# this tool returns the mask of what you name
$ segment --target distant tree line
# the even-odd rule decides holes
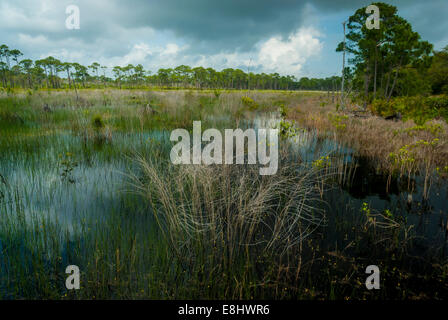
[[[180,88],[214,89],[218,88],[229,89],[260,89],[283,90],[315,90],[336,91],[340,89],[341,77],[336,76],[324,78],[302,78],[298,80],[293,76],[282,76],[277,73],[247,73],[240,69],[229,68],[218,71],[212,68],[194,67],[183,65],[173,68],[160,68],[154,75],[140,64],[136,65],[118,66],[111,68],[110,72],[113,76],[108,76],[107,67],[95,62],[88,66],[85,66],[75,62],[63,62],[51,56],[41,60],[20,59],[23,55],[21,51],[16,49],[11,49],[6,45],[0,45],[0,74],[1,80],[0,85],[5,88],[52,88],[56,89],[65,88],[75,89],[104,86],[129,87],[150,86]]]

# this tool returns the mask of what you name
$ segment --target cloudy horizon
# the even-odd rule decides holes
[[[22,0],[11,1],[0,0],[0,23],[1,43],[22,51],[27,58],[39,59],[51,56],[64,61],[77,62],[87,65],[96,62],[111,67],[116,65],[139,64],[154,72],[160,68],[173,67],[180,65],[211,67],[218,70],[226,68],[238,68],[255,72],[277,73],[302,77],[325,77],[340,74],[342,61],[341,54],[335,52],[336,45],[342,40],[342,22],[359,8],[368,5],[371,1],[345,1],[341,3],[329,0],[306,1],[230,0],[220,2],[203,0],[154,0],[150,1],[138,0],[125,1],[111,0],[78,0],[66,1],[46,0],[42,1]],[[386,1],[398,7],[398,13],[410,22],[423,39],[434,44],[435,49],[440,49],[448,45],[448,21],[444,18],[448,10],[448,1],[437,0],[430,3],[413,0]],[[71,4],[80,8],[80,30],[68,30],[65,25],[66,9]]]

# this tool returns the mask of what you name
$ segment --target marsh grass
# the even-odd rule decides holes
[[[323,223],[324,217],[316,203],[320,200],[315,184],[318,174],[314,171],[301,166],[283,167],[275,177],[260,176],[257,167],[230,165],[222,167],[214,166],[178,166],[157,163],[139,156],[137,162],[141,169],[142,176],[133,176],[134,186],[147,200],[159,226],[174,255],[176,263],[181,265],[189,274],[193,274],[204,280],[204,294],[213,286],[213,296],[219,297],[219,293],[226,292],[228,297],[241,299],[257,296],[269,281],[268,287],[279,289],[280,284],[270,278],[277,272],[276,268],[290,259],[294,259],[300,247],[301,242]],[[208,293],[201,297],[211,297]]]
[[[408,180],[408,188],[412,193],[417,187],[410,182],[419,176],[424,176],[424,196],[428,198],[431,185],[438,179],[448,176],[445,168],[448,164],[448,126],[444,120],[431,120],[417,126],[411,119],[405,122],[398,122],[390,121],[374,116],[356,117],[356,110],[346,110],[346,113],[334,112],[334,107],[317,108],[313,107],[320,100],[315,97],[310,98],[299,107],[292,107],[288,109],[288,118],[294,119],[310,130],[316,130],[323,137],[327,137],[356,150],[358,154],[369,159],[375,166],[377,170],[389,175],[391,180],[394,177],[402,177]],[[386,190],[390,185],[385,185]]]

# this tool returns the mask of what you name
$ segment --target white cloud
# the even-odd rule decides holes
[[[60,48],[62,49],[56,49],[45,54],[40,55],[41,60],[42,59],[47,57],[50,56],[54,57],[62,61],[79,61],[84,58],[84,53],[85,52],[81,51],[68,50],[64,48]]]
[[[49,4],[44,1],[27,3],[29,10],[24,10],[23,7],[11,5],[5,2],[0,3],[0,26],[3,28],[12,30],[16,29],[23,30],[35,30],[37,29],[43,32],[52,32],[63,27],[63,23],[54,18],[58,9],[54,8],[54,6],[51,10]]]
[[[278,37],[273,37],[259,43],[253,52],[242,52],[220,53],[208,55],[202,54],[201,55],[181,54],[188,46],[180,47],[178,44],[171,42],[163,46],[152,46],[147,43],[140,43],[133,46],[128,53],[123,56],[118,56],[108,59],[99,59],[105,64],[109,66],[119,65],[136,64],[140,63],[154,71],[160,68],[173,67],[183,64],[189,65],[193,67],[202,66],[206,68],[211,67],[219,70],[226,68],[243,68],[245,72],[250,68],[251,71],[272,73],[277,72],[283,75],[291,75],[300,76],[302,72],[302,68],[310,58],[320,55],[323,45],[322,41],[319,38],[323,36],[315,29],[310,28],[301,28],[285,39]]]
[[[150,65],[157,68],[170,66],[173,67],[181,64],[183,58],[176,56],[181,52],[187,48],[187,46],[181,47],[174,43],[169,43],[164,46],[155,46],[144,42],[140,42],[132,47],[128,53],[123,56],[117,56],[110,58],[103,58],[99,59],[103,63],[111,67],[117,65],[124,66],[128,64],[141,64],[147,67]]]
[[[323,47],[323,42],[319,39],[324,36],[314,28],[309,27],[307,28],[300,28],[286,39],[282,39],[279,36],[270,38],[257,44],[256,49],[252,52],[241,53],[237,52],[229,53],[220,53],[212,55],[202,55],[191,64],[194,66],[202,66],[206,67],[210,66],[220,68],[235,68],[240,66],[244,66],[244,71],[256,69],[257,72],[266,72],[268,73],[277,72],[283,75],[292,75],[299,76],[303,67],[310,58],[319,56]]]
[[[19,43],[23,45],[38,46],[48,45],[48,40],[45,36],[41,35],[34,37],[27,34],[19,33],[18,38]]]
[[[147,56],[152,55],[152,52],[150,48],[147,44],[143,43],[139,43],[139,44],[134,45],[130,52],[124,56],[121,60],[119,64],[121,65],[136,64],[144,63],[147,57]]]
[[[168,43],[170,44],[167,44],[165,49],[159,54],[163,55],[176,55],[180,50],[179,46],[177,44],[173,43]]]
[[[319,55],[322,49],[323,45],[319,38],[321,36],[319,32],[313,28],[301,28],[291,35],[285,40],[283,40],[279,37],[273,37],[262,43],[261,43],[257,62],[264,69],[268,71],[275,71],[284,74],[299,74],[304,64],[310,57]]]

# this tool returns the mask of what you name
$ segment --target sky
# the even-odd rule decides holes
[[[283,75],[293,75],[297,77],[326,77],[340,74],[342,67],[342,55],[335,52],[336,45],[343,40],[342,23],[359,8],[366,6],[373,1],[353,0],[319,0],[311,1],[289,0],[83,0],[0,0],[0,44],[5,44],[12,48],[21,50],[26,58],[39,59],[51,56],[63,61],[77,62],[86,65],[96,62],[109,67],[141,64],[148,70],[155,72],[160,68],[174,67],[180,65],[211,67],[220,70],[227,68],[240,68],[245,71],[275,73]],[[437,50],[448,45],[448,0],[421,1],[415,0],[389,0],[384,2],[397,6],[399,15],[408,20],[423,39],[431,42]],[[69,5],[77,5],[80,13],[80,29],[67,29],[66,20],[70,15],[65,12]]]

